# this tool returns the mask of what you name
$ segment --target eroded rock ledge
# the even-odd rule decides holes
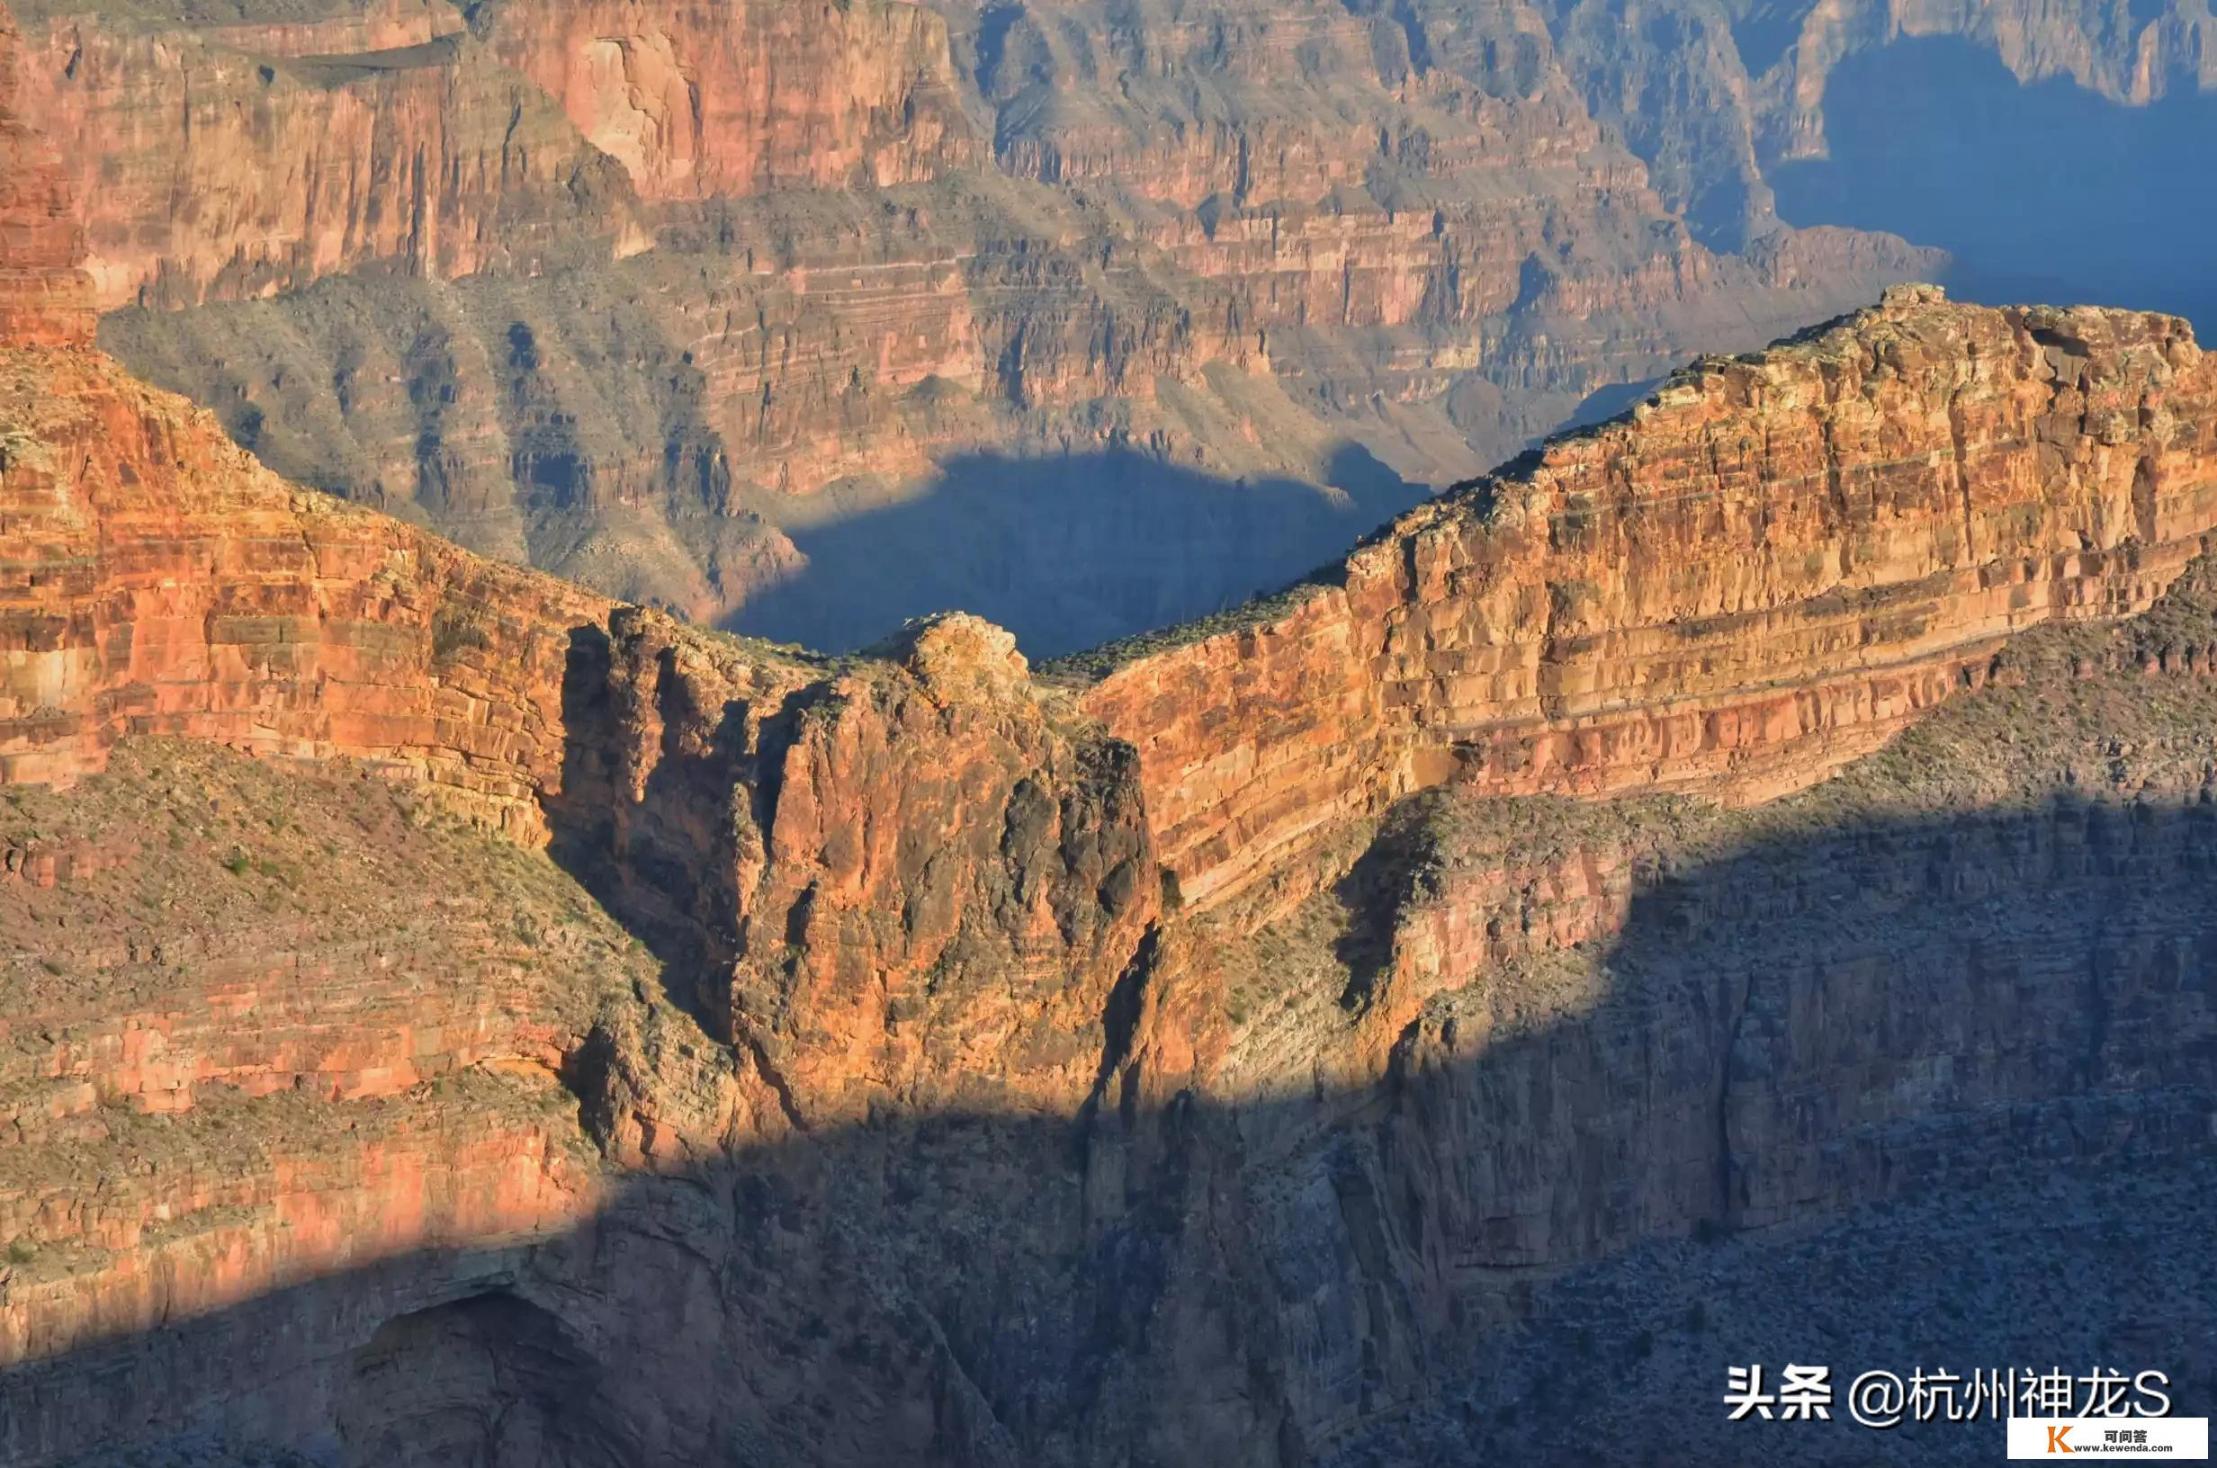
[[[2148,608],[2217,527],[2217,373],[2178,320],[2115,310],[1973,309],[1919,287],[1754,357],[1697,363],[1626,418],[1570,438],[1398,520],[1318,582],[1224,620],[1104,653],[1036,680],[999,632],[967,618],[927,627],[885,654],[837,662],[711,635],[458,552],[432,537],[285,485],[224,439],[207,416],[84,350],[9,352],[0,389],[9,434],[0,498],[10,531],[0,769],[9,780],[65,781],[95,769],[122,733],[189,734],[271,754],[365,757],[425,777],[512,831],[582,843],[734,977],[698,999],[730,1024],[793,1031],[809,1000],[943,965],[986,924],[996,954],[1108,982],[1168,892],[1188,911],[1233,902],[1260,922],[1337,876],[1336,835],[1417,790],[1448,783],[1491,795],[1688,789],[1748,801],[1803,786],[1876,745],[1915,714],[1980,683],[2006,638],[2040,622],[2126,616]],[[1079,888],[1097,896],[1101,927],[1072,907]],[[1044,877],[1027,842],[1061,854]]]
[[[1305,841],[1410,790],[1453,780],[1501,794],[1693,787],[1748,800],[1800,787],[1875,746],[1911,715],[1971,686],[2005,636],[2043,621],[2125,615],[2148,607],[2217,526],[2217,372],[2176,319],[2101,310],[1988,310],[1947,304],[1933,287],[1902,287],[1877,307],[1752,357],[1697,363],[1624,419],[1550,444],[1529,460],[1408,515],[1353,554],[1326,585],[1295,592],[1282,612],[1117,666],[1084,696],[1085,708],[1138,747],[1163,856],[1190,902],[1211,903],[1294,868]]]

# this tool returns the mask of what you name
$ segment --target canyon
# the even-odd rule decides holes
[[[1711,1352],[1780,1325],[1748,1302],[1784,1294],[1798,1350],[1906,1362],[1913,1319],[1967,1357],[2052,1347],[2015,1307],[2073,1269],[2115,1291],[2071,1312],[2083,1349],[2172,1370],[2183,1412],[2207,1406],[2206,1237],[2214,1014],[2205,883],[2217,762],[2217,368],[2178,319],[2094,308],[1980,308],[1908,287],[1763,353],[1695,362],[1634,408],[1410,511],[1303,585],[1234,611],[1035,667],[1007,631],[966,613],[922,619],[862,654],[830,656],[718,633],[459,550],[412,526],[281,480],[196,409],[78,340],[0,350],[0,506],[13,556],[0,606],[0,921],[7,930],[0,1455],[44,1462],[1384,1462],[1500,1451],[1638,1458],[1655,1419],[1729,1459],[1869,1461],[1855,1433],[1720,1437]],[[1976,1216],[2013,1217],[2023,1261],[1979,1260]],[[1968,1462],[1991,1443],[1924,1432],[1883,1450]],[[1797,1273],[1808,1249],[1893,1276]],[[2094,1179],[2134,1179],[2136,1203],[2096,1211]]]
[[[2199,0],[2121,6],[1672,0],[773,3],[23,0],[0,12],[0,1249],[0,1462],[45,1465],[1234,1464],[1987,1462],[1992,1424],[1725,1423],[1720,1363],[2164,1369],[2182,1415],[2217,1407],[2212,1138],[2217,1138],[2217,361],[2194,337],[2196,270],[2175,270],[2199,200],[2103,150],[2190,164],[2213,77]],[[2023,164],[2018,223],[1981,224],[1982,133],[1965,98],[2053,141]],[[1969,303],[2042,269],[2134,308]],[[1879,123],[1915,113],[1933,139],[1925,193],[1868,187],[1916,171]],[[2095,188],[2061,228],[2041,160]]]
[[[179,12],[29,0],[12,33],[22,123],[57,158],[50,186],[79,218],[103,342],[139,374],[213,407],[232,436],[286,476],[416,521],[473,548],[736,630],[838,651],[864,646],[912,616],[963,605],[1012,627],[1029,655],[1051,656],[1236,604],[1303,573],[1436,487],[1476,475],[1562,424],[1602,416],[1694,352],[1749,349],[1911,279],[1945,279],[1979,300],[2103,298],[2207,317],[2198,268],[2160,243],[2206,232],[2195,193],[2137,183],[2191,168],[2210,83],[2195,6],[2142,7],[2118,25],[2094,8],[1816,6],[1671,0],[1631,15],[1587,4],[1094,6],[1085,3],[686,7],[381,0],[367,10],[265,3]],[[1963,187],[2012,162],[2011,135],[2044,139],[2007,186]],[[2042,222],[2110,190],[2058,252]],[[1884,120],[1911,116],[1928,150],[1896,150]],[[2119,149],[2172,163],[2108,168]]]
[[[271,4],[179,13],[34,2],[18,7],[19,117],[67,162],[56,184],[79,214],[103,343],[139,374],[214,408],[232,436],[286,476],[430,526],[470,547],[736,629],[843,651],[1041,564],[995,607],[1033,656],[1064,652],[1234,603],[1305,571],[1438,485],[1475,475],[1604,394],[1659,375],[1695,349],[1746,349],[1940,267],[1940,256],[1890,236],[1775,223],[1696,230],[1678,190],[1592,112],[1534,8],[1471,16],[1441,5],[1403,22],[1334,5],[1220,4],[1205,14],[1056,7],[488,5],[386,0],[365,11]],[[961,576],[929,573],[984,532]],[[1180,487],[1149,500],[1133,461]],[[897,536],[909,554],[854,564]]]
[[[1910,7],[1670,0],[1631,12],[1588,4],[1099,6],[1085,3],[683,7],[388,0],[360,9],[268,1],[202,10],[27,0],[8,39],[23,98],[10,112],[52,157],[46,188],[78,221],[103,343],[139,374],[214,408],[229,434],[289,478],[413,519],[473,548],[731,629],[838,651],[867,645],[911,616],[964,605],[1011,627],[1030,656],[1052,656],[1239,603],[1303,573],[1436,487],[1477,475],[1561,424],[1604,416],[1694,352],[1746,350],[1916,278],[1985,300],[2105,299],[2209,318],[2198,266],[2162,243],[2206,233],[2197,193],[2141,183],[2191,171],[2211,85],[2198,7]],[[2055,250],[2046,222],[2070,210],[2074,248]]]

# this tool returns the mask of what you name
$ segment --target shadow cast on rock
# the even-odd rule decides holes
[[[321,1462],[593,1465],[853,1463],[1972,1462],[1990,1459],[1996,1434],[1740,1431],[1715,1406],[1725,1367],[1759,1345],[1874,1365],[2110,1364],[2170,1370],[2180,1413],[2206,1413],[2217,1363],[2209,1191],[2053,1220],[2019,1258],[1994,1258],[1976,1220],[2060,1178],[2067,1199],[2095,1172],[2160,1181],[2210,1164],[2217,1088],[2217,809],[2073,802],[1767,836],[1729,850],[1649,853],[1615,937],[1529,964],[1489,968],[1427,1004],[1376,1081],[1248,1099],[1182,1095],[1161,1109],[1083,1106],[1066,1115],[966,1110],[801,1133],[680,1174],[627,1177],[590,1218],[545,1236],[401,1255],[17,1370],[0,1383],[0,1456],[34,1465],[137,1440],[240,1462],[247,1443]],[[1575,970],[1596,980],[1584,996],[1542,982]],[[2154,1269],[2150,1239],[2190,1230]],[[1732,1315],[1722,1302],[1753,1296],[1766,1313]]]
[[[1288,479],[1232,480],[1123,449],[1032,458],[972,453],[949,460],[929,487],[908,498],[787,531],[809,561],[801,573],[752,597],[728,622],[729,630],[832,651],[849,651],[884,637],[908,618],[944,610],[966,610],[1011,629],[1028,655],[1043,659],[1224,609],[1290,581],[1340,553],[1348,543],[1426,497],[1427,488],[1405,482],[1361,447],[1348,443],[1333,453],[1325,488]]]

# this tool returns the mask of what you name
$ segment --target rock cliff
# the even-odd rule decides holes
[[[2144,610],[2197,552],[2212,519],[2217,377],[2180,322],[2120,313],[1962,310],[1928,288],[1902,288],[1878,308],[1746,360],[1707,360],[1670,381],[1627,419],[1551,443],[1527,461],[1396,522],[1320,583],[1179,647],[1111,666],[1084,704],[1138,747],[1167,863],[1191,900],[1207,902],[1258,873],[1283,874],[1303,838],[1425,785],[1450,780],[1501,793],[1702,785],[1752,799],[1805,783],[1877,743],[1909,716],[1977,683],[2004,636],[2037,622]]]
[[[6,653],[0,748],[9,779],[64,783],[98,767],[120,735],[177,733],[285,756],[361,755],[419,773],[476,801],[490,817],[540,827],[538,797],[558,791],[564,752],[560,695],[571,627],[603,603],[562,583],[474,558],[396,522],[285,483],[224,438],[205,412],[134,382],[97,352],[8,350],[0,371],[7,434],[0,487],[12,547],[0,615]]]
[[[1912,1194],[2001,1210],[2029,1176],[2126,1163],[2148,1180],[2147,1227],[2205,1228],[2213,1023],[2205,930],[2217,605],[2202,547],[2217,518],[2211,369],[2181,322],[2136,313],[1965,308],[1918,289],[1754,357],[1697,363],[1638,409],[1402,518],[1320,581],[1222,619],[1040,670],[979,618],[933,618],[839,660],[713,634],[494,563],[277,480],[194,409],[80,345],[6,351],[0,494],[23,547],[4,602],[0,898],[9,1004],[0,1040],[2,1450],[29,1463],[133,1452],[346,1462],[1049,1461],[1365,1462],[1478,1452],[1561,1377],[1594,1394],[1580,1419],[1600,1442],[1707,1370],[1671,1281],[1706,1247],[1719,1301],[1776,1279],[1814,1228],[1940,1261],[1962,1253]],[[2025,1267],[2093,1270],[2133,1351],[2199,1378],[2201,1316],[2139,1312],[2133,1263],[2056,1236]],[[1603,1391],[1616,1357],[1557,1328],[1644,1249],[1675,1260],[1608,1318],[1650,1321],[1634,1396]],[[2018,1276],[1963,1265],[1940,1289],[1980,1354]],[[1855,1282],[1817,1277],[1795,1298],[1865,1321]],[[1885,1322],[1833,1345],[1909,1350]]]
[[[84,254],[81,226],[58,157],[47,139],[30,125],[24,105],[20,42],[11,16],[0,14],[0,165],[0,288],[0,341],[52,345],[90,341],[94,327],[90,282],[77,267]]]
[[[265,296],[347,270],[445,278],[503,265],[521,270],[643,246],[624,173],[578,137],[545,94],[498,65],[452,21],[427,9],[351,35],[307,27],[156,28],[137,18],[86,13],[52,17],[10,49],[20,77],[17,113],[51,143],[96,139],[96,146],[68,146],[62,186],[99,207],[82,209],[87,268],[99,304],[191,305],[204,299]],[[335,55],[314,55],[312,48],[347,41],[387,44]]]
[[[846,537],[929,532],[934,518],[1007,525],[1018,560],[1072,559],[1034,520],[1040,479],[1113,504],[1130,492],[1099,458],[1131,452],[1194,474],[1159,542],[1221,534],[1255,545],[1260,573],[1138,548],[1103,562],[1081,607],[1015,597],[1007,614],[1031,651],[1060,652],[1228,603],[1314,564],[1433,485],[1472,475],[1571,415],[1591,393],[1657,375],[1697,345],[1748,348],[1940,263],[1891,236],[1771,228],[1711,245],[1578,91],[1535,8],[1469,17],[1432,6],[1402,22],[1329,4],[1156,7],[692,6],[389,3],[361,13],[263,4],[181,12],[43,3],[27,7],[17,42],[25,126],[63,149],[109,346],[143,374],[215,408],[231,435],[288,476],[421,520],[473,547],[745,630],[855,647],[945,603],[939,587],[903,567],[859,573]],[[848,615],[840,601],[855,581],[874,588]]]
[[[649,976],[633,942],[567,886],[550,862],[480,833],[363,766],[287,774],[196,743],[151,738],[126,744],[119,768],[67,793],[11,786],[6,874],[0,888],[10,946],[3,1096],[10,1180],[0,1228],[15,1244],[0,1331],[13,1362],[248,1300],[278,1283],[328,1274],[440,1239],[460,1244],[537,1228],[592,1205],[599,1177],[554,1079],[591,1029],[600,997]],[[11,1461],[36,1447],[11,1439]]]

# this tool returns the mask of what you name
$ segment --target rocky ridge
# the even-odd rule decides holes
[[[1501,1406],[1464,1367],[1531,1309],[1518,1272],[1581,1269],[1663,1239],[1839,1217],[1985,1154],[2170,1164],[2207,1146],[2209,1005],[2198,943],[2212,618],[2200,547],[2216,515],[2210,367],[2181,322],[2128,312],[1973,309],[1913,290],[1762,355],[1697,364],[1639,410],[1404,517],[1328,577],[1230,617],[1035,671],[1001,628],[954,615],[848,660],[727,638],[486,561],[274,478],[197,411],[82,346],[7,350],[0,491],[22,547],[1,609],[11,993],[6,1044],[8,1455],[37,1463],[145,1443],[399,1462],[448,1442],[503,1462],[654,1462],[736,1452],[830,1460],[1093,1461],[1204,1450],[1234,1462],[1360,1461],[1450,1439]],[[452,898],[402,923],[409,869]],[[294,1367],[281,1393],[251,1386],[279,1350]]]
[[[283,482],[226,439],[205,412],[138,384],[93,349],[9,350],[0,371],[9,434],[0,482],[13,555],[6,576],[5,763],[10,781],[66,782],[99,767],[121,733],[180,733],[296,758],[344,754],[379,759],[477,797],[492,815],[541,830],[537,797],[559,791],[563,741],[559,693],[571,628],[606,604],[560,582],[472,557],[399,523]]]
[[[1394,523],[1320,584],[1293,589],[1284,608],[1119,666],[1113,652],[1085,707],[1137,745],[1165,855],[1189,899],[1206,903],[1260,871],[1283,875],[1304,835],[1443,780],[1504,794],[1693,786],[1755,799],[1804,784],[1878,743],[1911,715],[1977,683],[2006,635],[2042,621],[2144,610],[2197,553],[2212,517],[2212,371],[2179,322],[2099,312],[1963,310],[1928,288],[1901,288],[1876,309],[1747,359],[1709,359],[1671,380],[1627,419],[1550,443],[1527,461]]]

